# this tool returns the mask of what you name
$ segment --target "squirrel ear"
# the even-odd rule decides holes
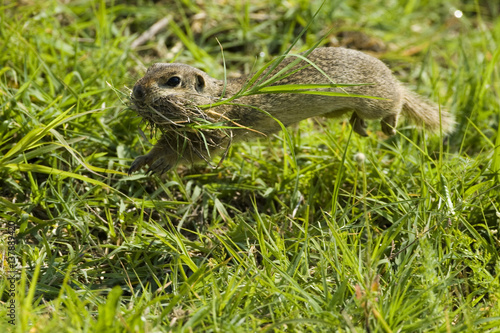
[[[205,79],[200,75],[196,75],[196,87],[195,87],[198,92],[201,93],[203,92],[205,85]]]

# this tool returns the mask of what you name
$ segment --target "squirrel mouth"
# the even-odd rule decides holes
[[[227,131],[220,128],[222,118],[214,111],[206,112],[196,105],[192,100],[180,97],[177,95],[168,95],[147,102],[142,99],[137,99],[131,96],[129,106],[133,110],[146,122],[153,133],[158,131],[164,134],[182,136],[186,136],[188,132],[201,134],[203,136],[213,144],[222,142],[228,135]]]
[[[158,98],[148,103],[143,101],[131,98],[130,108],[134,110],[137,114],[156,126],[161,128],[171,126],[181,127],[194,122],[198,120],[202,120],[210,122],[212,121],[203,110],[202,110],[191,101],[187,99],[180,98],[174,95],[169,95],[169,96]]]
[[[195,142],[202,140],[207,147],[213,147],[219,149],[227,149],[232,141],[233,134],[231,129],[226,130],[222,129],[216,119],[210,117],[200,108],[187,99],[171,98],[173,96],[167,96],[150,103],[135,99],[131,96],[129,107],[142,117],[149,127],[153,137],[157,133],[161,133],[165,141],[172,142],[176,142],[182,140],[191,145]],[[199,157],[205,158],[203,154]]]

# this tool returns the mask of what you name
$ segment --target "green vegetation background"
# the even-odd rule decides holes
[[[378,332],[499,332],[500,323],[499,198],[500,142],[498,127],[500,115],[500,6],[496,1],[356,0],[326,1],[320,10],[321,1],[214,1],[4,1],[0,5],[0,203],[2,278],[0,285],[0,332],[165,332],[169,331]],[[455,113],[458,122],[456,132],[446,140],[402,124],[397,135],[389,140],[381,135],[377,121],[370,124],[370,138],[354,136],[345,120],[311,119],[289,129],[293,145],[286,144],[283,133],[274,138],[234,145],[222,167],[214,171],[204,165],[172,171],[163,178],[124,174],[133,159],[151,147],[138,131],[149,133],[138,117],[126,107],[128,91],[151,63],[176,61],[193,65],[220,79],[224,74],[220,42],[229,76],[247,75],[286,50],[319,9],[308,31],[298,40],[294,50],[300,53],[325,36],[322,45],[356,47],[384,60],[404,83]],[[7,271],[19,268],[15,325],[9,324]],[[161,18],[168,18],[168,25],[144,43],[132,49],[133,42]],[[8,222],[17,224],[16,264],[8,264]]]

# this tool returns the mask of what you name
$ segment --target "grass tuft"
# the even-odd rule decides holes
[[[499,51],[500,31],[499,6],[490,1],[325,1],[251,1],[229,6],[218,2],[142,1],[137,4],[120,1],[30,1],[1,3],[0,17],[0,245],[2,264],[0,284],[0,332],[128,331],[139,332],[229,331],[262,332],[365,332],[497,332],[500,325],[500,244],[498,232],[500,218]],[[316,45],[355,47],[383,59],[410,88],[439,102],[457,117],[456,131],[447,138],[426,135],[425,131],[403,126],[395,137],[385,139],[378,131],[378,123],[369,124],[369,138],[358,138],[344,120],[310,119],[270,139],[232,144],[223,163],[216,170],[203,165],[172,170],[163,178],[124,174],[134,158],[151,145],[140,133],[152,134],[126,103],[130,89],[151,63],[176,61],[193,65],[218,78],[246,77],[282,54],[292,57]],[[132,49],[133,42],[153,24],[169,16],[168,26]],[[280,89],[253,78],[254,93]],[[10,297],[9,272],[17,271],[15,298]],[[7,308],[13,298],[16,306],[15,325],[10,325]],[[8,232],[15,225],[14,252]],[[213,125],[199,122],[203,131]]]

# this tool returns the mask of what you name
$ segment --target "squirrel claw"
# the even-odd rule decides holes
[[[148,165],[151,163],[151,157],[147,155],[142,155],[138,157],[132,162],[132,163],[128,171],[128,175],[130,175],[135,172],[142,168],[143,166]]]
[[[151,175],[156,174],[161,175],[171,169],[173,166],[162,158],[158,158],[153,162],[150,156],[146,155],[143,155],[136,158],[131,165],[128,171],[128,176],[142,168],[143,166],[150,165],[146,175]]]

